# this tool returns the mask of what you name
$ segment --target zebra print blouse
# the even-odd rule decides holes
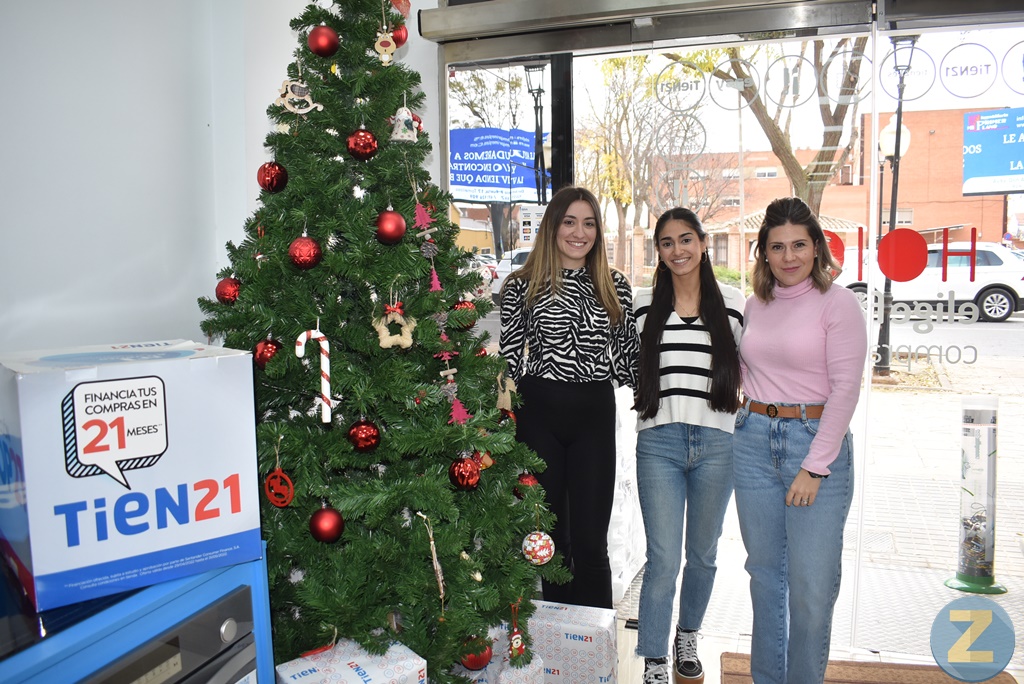
[[[615,285],[624,316],[621,323],[611,330],[608,314],[597,300],[592,279],[586,268],[562,271],[562,291],[557,297],[545,292],[530,309],[526,309],[526,294],[529,282],[519,278],[507,280],[501,292],[500,313],[500,352],[507,360],[509,377],[516,382],[526,375],[568,382],[611,380],[620,385],[636,386],[636,362],[639,352],[639,339],[632,304],[632,290],[626,277],[617,271],[612,272]]]

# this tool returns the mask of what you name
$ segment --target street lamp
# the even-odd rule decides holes
[[[893,230],[896,223],[900,159],[909,146],[910,133],[902,124],[902,109],[906,75],[910,69],[917,39],[916,35],[892,36],[894,70],[898,76],[896,110],[894,118],[886,128],[879,132],[879,153],[889,160],[892,171],[892,187],[890,199],[890,213],[887,233]],[[890,374],[891,355],[890,344],[890,319],[892,304],[892,282],[887,274],[884,282],[882,319],[880,323],[878,342],[878,360],[874,367],[875,375],[886,376]]]
[[[543,85],[544,72],[547,64],[541,63],[524,66],[525,70],[528,90],[534,99],[535,127],[535,155],[534,159],[535,179],[538,200],[540,204],[547,204],[546,163],[543,142],[543,107],[541,98],[544,92]]]

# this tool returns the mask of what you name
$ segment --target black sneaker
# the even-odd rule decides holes
[[[696,643],[697,635],[696,631],[685,631],[677,626],[674,644],[674,674],[675,684],[703,684],[704,678],[704,672],[697,655]]]
[[[669,668],[667,658],[664,657],[660,658],[645,658],[645,663],[642,684],[670,684],[669,675]]]

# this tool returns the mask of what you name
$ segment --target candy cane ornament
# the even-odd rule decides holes
[[[332,405],[330,387],[330,378],[329,343],[325,335],[317,329],[312,329],[299,335],[296,341],[296,356],[300,358],[304,356],[306,341],[314,340],[319,343],[321,355],[321,392],[320,396],[321,406],[321,418],[323,423],[330,423]]]

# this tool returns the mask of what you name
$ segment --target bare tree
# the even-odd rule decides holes
[[[615,267],[626,271],[627,241],[638,228],[646,228],[642,219],[650,213],[657,214],[673,206],[689,205],[706,221],[722,207],[721,200],[734,182],[719,173],[698,173],[697,168],[718,166],[718,159],[704,159],[705,131],[693,112],[681,113],[667,108],[656,95],[660,77],[651,71],[651,59],[646,54],[603,59],[600,64],[602,81],[594,93],[584,84],[589,110],[581,117],[575,135],[577,181],[593,190],[615,213],[619,228],[615,252]]]
[[[472,128],[491,127],[509,130],[518,127],[521,113],[521,102],[524,92],[522,73],[518,68],[478,66],[468,67],[450,72],[448,92],[450,104],[450,128]],[[512,247],[513,237],[510,232],[510,222],[512,202],[487,202],[490,219],[495,253],[500,257],[506,249]]]
[[[767,88],[758,87],[749,67],[759,51],[771,51],[769,47],[733,47],[684,55],[675,53],[665,54],[667,58],[677,62],[698,64],[714,78],[735,88],[748,105],[790,181],[795,195],[805,200],[814,212],[818,212],[824,191],[830,181],[848,160],[860,140],[860,131],[857,125],[858,106],[863,94],[860,77],[864,51],[868,37],[839,38],[830,49],[820,40],[800,43],[799,57],[807,59],[813,67],[818,109],[823,128],[821,141],[812,160],[804,167],[797,158],[790,135],[795,102],[799,94],[786,82],[773,102],[767,96]],[[847,142],[841,143],[848,130]]]

